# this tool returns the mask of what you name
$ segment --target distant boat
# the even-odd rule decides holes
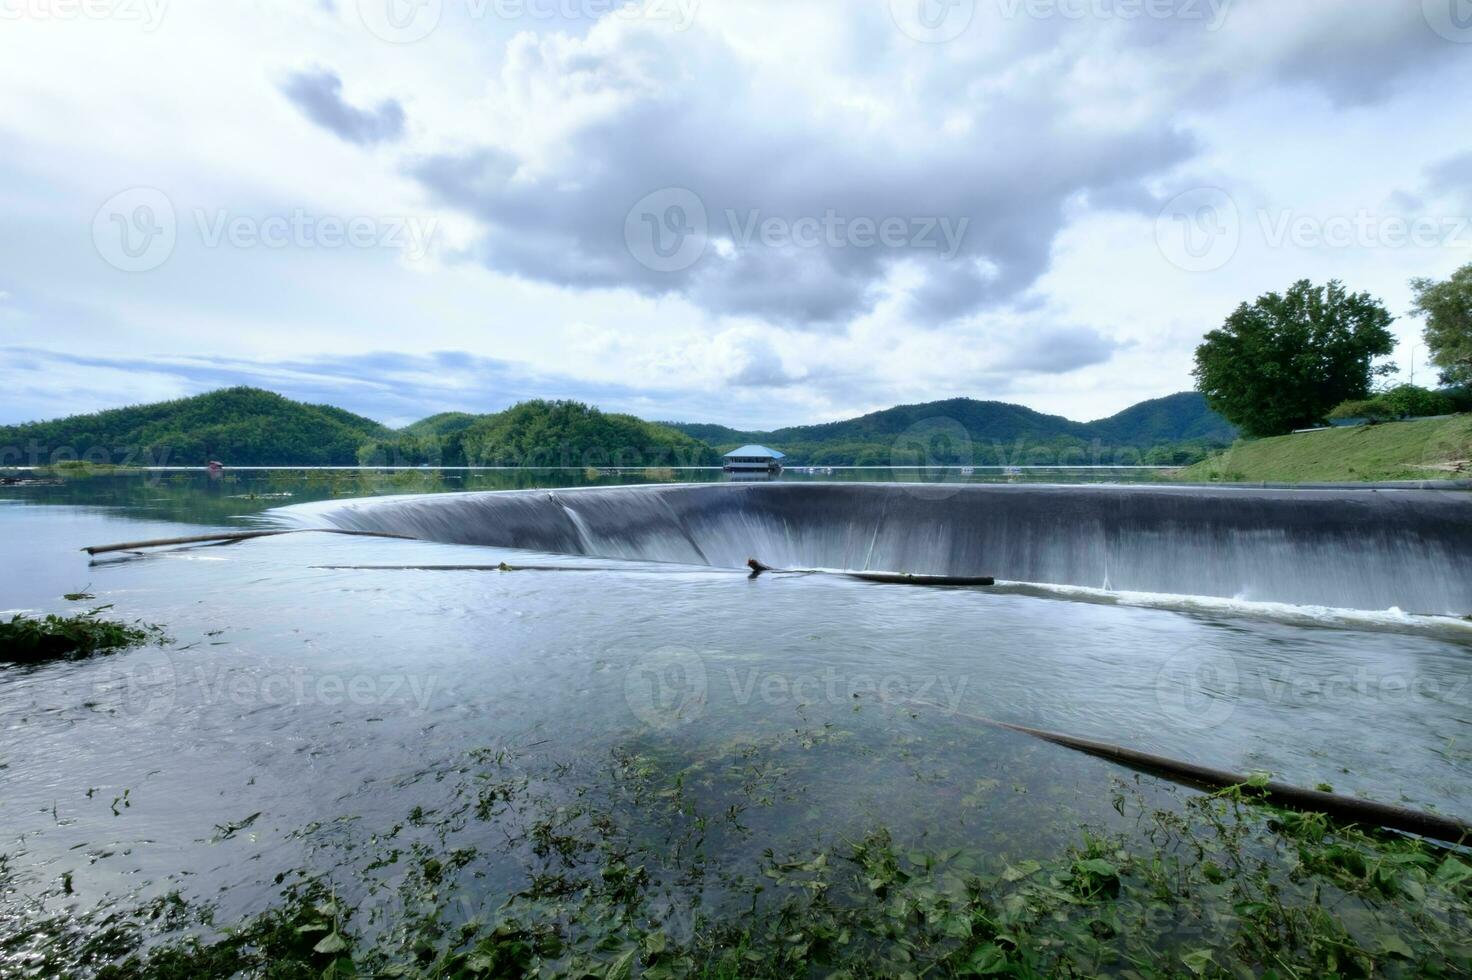
[[[960,475],[967,477],[973,476],[975,473],[975,467],[971,466],[965,466],[960,468]]]

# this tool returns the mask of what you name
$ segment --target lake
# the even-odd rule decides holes
[[[677,779],[692,808],[727,817],[702,827],[699,846],[721,873],[669,882],[671,907],[732,900],[727,875],[757,872],[764,852],[802,853],[818,842],[860,839],[881,821],[900,840],[978,849],[1002,867],[1058,850],[1087,825],[1126,832],[1134,825],[1115,801],[1122,783],[1157,806],[1175,807],[1184,791],[1067,749],[989,726],[984,718],[1041,727],[1237,771],[1266,771],[1295,784],[1472,817],[1472,625],[1449,616],[1214,597],[1005,582],[996,589],[888,587],[827,574],[750,577],[738,568],[545,553],[482,545],[302,534],[87,560],[83,546],[288,522],[300,505],[313,514],[360,495],[678,482],[669,472],[594,478],[581,472],[278,471],[107,476],[0,490],[0,534],[7,564],[0,609],[41,614],[109,605],[108,616],[163,624],[173,642],[82,662],[0,670],[0,834],[17,882],[10,909],[66,886],[66,901],[92,905],[180,892],[219,902],[222,916],[248,913],[273,899],[289,869],[340,870],[347,900],[370,906],[379,894],[360,860],[389,829],[455,810],[472,772],[481,790],[503,777],[547,790],[569,779],[637,822],[624,777]],[[521,851],[489,859],[456,892],[468,916],[503,903],[523,868]],[[450,842],[492,851],[506,828],[464,820],[448,831]],[[568,571],[431,571],[363,566],[498,565],[577,567]],[[672,833],[652,818],[640,832]],[[865,481],[862,472],[813,477]],[[495,811],[507,826],[526,815]]]

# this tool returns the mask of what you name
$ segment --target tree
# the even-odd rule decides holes
[[[1472,262],[1453,273],[1449,280],[1440,282],[1427,278],[1412,279],[1410,284],[1415,298],[1413,313],[1426,318],[1424,338],[1433,362],[1441,369],[1441,383],[1451,385],[1472,382]]]
[[[1394,371],[1393,365],[1374,367],[1374,359],[1392,353],[1396,341],[1388,328],[1393,319],[1380,302],[1366,293],[1350,294],[1337,279],[1322,288],[1302,279],[1284,294],[1270,293],[1240,307],[1196,349],[1194,377],[1209,406],[1251,436],[1277,435],[1322,422],[1331,410],[1343,401],[1368,397],[1374,377]]]

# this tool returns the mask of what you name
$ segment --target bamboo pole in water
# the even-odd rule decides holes
[[[1322,813],[1342,821],[1383,827],[1461,845],[1472,844],[1472,824],[1456,818],[1322,791],[1306,789],[1275,781],[1253,782],[1250,776],[1147,753],[1100,741],[1000,721],[967,713],[955,713],[962,717],[994,727],[1014,731],[1179,782],[1219,789],[1236,787],[1243,793],[1292,809]],[[942,705],[915,699],[903,699],[905,703],[947,711]]]
[[[811,569],[784,569],[768,566],[753,557],[746,562],[754,577],[766,573],[831,574],[863,580],[891,584],[902,584],[928,586],[992,586],[996,583],[994,577],[978,576],[950,576],[880,571],[854,571]]]
[[[387,532],[364,531],[329,528],[303,528],[295,529],[265,530],[198,535],[85,547],[80,550],[92,555],[121,551],[132,551],[165,546],[209,542],[228,542],[297,533],[329,533],[345,535],[415,540],[412,536]]]

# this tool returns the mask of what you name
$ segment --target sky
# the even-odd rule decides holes
[[[0,0],[0,425],[251,384],[400,424],[443,410],[494,411],[530,397],[573,398],[648,418],[763,428],[844,418],[892,405],[964,396],[1013,402],[1086,421],[1190,387],[1193,348],[1240,303],[1306,278],[1374,293],[1395,314],[1402,376],[1431,382],[1407,281],[1448,276],[1472,255],[1472,0],[400,0]]]

